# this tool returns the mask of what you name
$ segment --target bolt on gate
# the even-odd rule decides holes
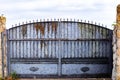
[[[7,74],[10,75],[10,73],[15,72],[20,77],[49,77],[110,77],[112,72],[112,30],[102,26],[88,22],[63,20],[57,19],[59,20],[49,21],[50,20],[45,21],[41,21],[31,22],[16,26],[6,30],[7,31],[2,33],[2,37],[4,37],[4,33],[6,33],[6,38],[7,42],[6,47],[7,47],[6,51],[2,50],[2,54],[7,54]],[[1,45],[4,46],[4,43]]]

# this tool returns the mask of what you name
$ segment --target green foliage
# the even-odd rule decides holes
[[[16,72],[11,73],[10,75],[12,78],[12,80],[17,80],[18,76],[17,76]]]
[[[120,22],[118,23],[119,22],[114,22],[112,25],[113,27],[120,26]]]
[[[18,76],[17,76],[16,72],[14,72],[9,75],[11,76],[3,77],[5,78],[0,77],[0,80],[18,80]]]
[[[112,26],[116,26],[117,24],[115,21],[112,25]]]

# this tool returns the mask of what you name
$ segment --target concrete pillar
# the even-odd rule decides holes
[[[6,27],[6,19],[2,14],[0,17],[0,33],[4,31],[5,31]],[[2,52],[1,41],[1,33],[0,35],[0,75],[2,75],[2,53],[1,50]],[[4,47],[5,49],[5,46]],[[5,55],[4,56],[5,58]]]
[[[116,24],[114,25],[113,36],[113,69],[112,80],[120,80],[120,3],[117,7],[117,13],[116,20]]]

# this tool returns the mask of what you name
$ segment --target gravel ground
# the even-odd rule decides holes
[[[113,80],[109,78],[64,78],[62,79],[18,79],[21,80]]]

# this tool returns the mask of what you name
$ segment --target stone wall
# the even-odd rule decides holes
[[[0,17],[0,33],[4,31],[5,31],[6,27],[6,19],[2,14]],[[1,49],[2,51],[1,42],[1,33],[0,35],[0,77],[2,74],[2,52]],[[4,55],[4,57],[5,57],[5,56]]]
[[[120,3],[117,7],[117,13],[116,20],[116,24],[114,25],[113,36],[113,69],[112,80],[120,80]]]

